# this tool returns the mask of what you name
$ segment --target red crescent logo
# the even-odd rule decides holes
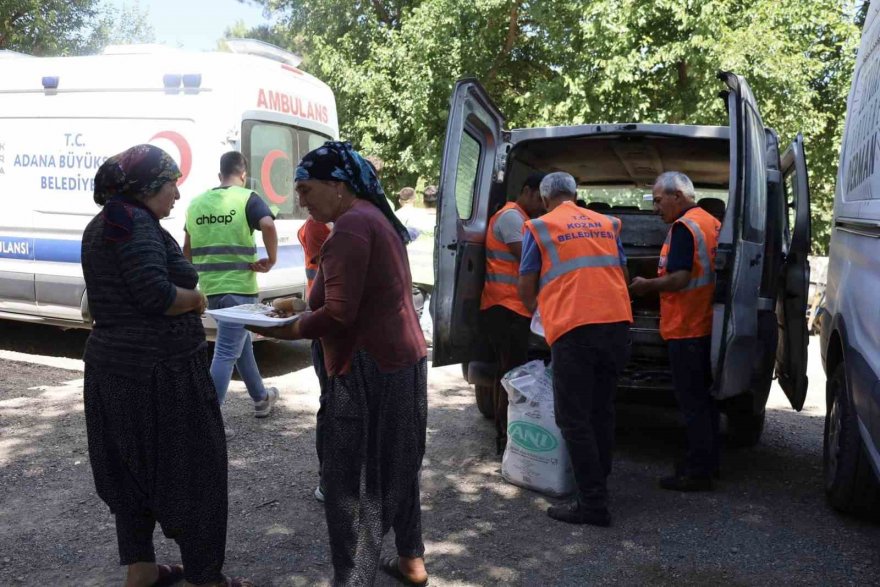
[[[171,142],[177,147],[180,157],[180,169],[182,174],[178,182],[178,186],[182,185],[185,181],[190,173],[192,162],[192,151],[188,142],[181,134],[174,131],[160,131],[151,137],[150,142],[159,139],[165,139]]]
[[[280,158],[288,159],[287,154],[280,150],[276,149],[269,152],[263,160],[261,168],[261,180],[264,192],[269,200],[276,204],[282,204],[287,200],[288,196],[279,195],[275,190],[271,182],[271,169],[274,162]]]

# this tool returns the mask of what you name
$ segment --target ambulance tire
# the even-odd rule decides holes
[[[727,441],[730,446],[740,448],[747,448],[757,445],[762,435],[766,417],[766,410],[762,409],[758,414],[751,411],[729,410],[727,413]]]
[[[494,390],[493,386],[479,385],[475,385],[475,394],[477,406],[481,414],[487,419],[494,419],[495,415],[494,396]]]
[[[832,507],[839,511],[875,520],[880,519],[880,483],[875,476],[859,432],[857,418],[848,390],[844,363],[840,363],[826,383],[826,394],[829,407],[825,422],[823,449],[824,483],[827,500]]]

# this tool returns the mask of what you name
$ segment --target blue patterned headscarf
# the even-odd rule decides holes
[[[312,180],[337,181],[346,183],[355,195],[360,199],[367,200],[376,206],[390,222],[405,244],[411,241],[409,232],[396,216],[390,206],[374,169],[348,142],[328,141],[322,146],[306,154],[299,163],[295,175],[295,181]]]

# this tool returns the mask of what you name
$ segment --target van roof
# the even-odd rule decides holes
[[[21,54],[0,56],[0,92],[42,90],[44,77],[59,77],[58,90],[93,90],[162,88],[164,75],[201,75],[203,80],[221,78],[231,71],[236,73],[236,78],[242,83],[250,76],[291,75],[306,83],[330,91],[327,85],[315,77],[288,63],[257,55],[216,51],[208,52],[193,52],[159,45],[108,46],[109,54],[56,57],[32,57]]]

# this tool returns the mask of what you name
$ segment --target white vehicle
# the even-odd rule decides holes
[[[880,7],[873,2],[868,10],[849,95],[836,189],[824,312],[821,325],[821,352],[827,378],[826,397],[828,407],[824,435],[824,479],[828,502],[839,510],[880,519],[880,330],[878,324],[880,304],[880,170],[876,166],[880,137],[878,94],[880,79]]]
[[[196,53],[147,45],[108,47],[100,56],[37,58],[0,51],[0,200],[0,318],[88,328],[91,324],[80,262],[81,234],[98,209],[92,198],[95,171],[106,158],[138,143],[151,143],[167,151],[177,161],[183,174],[179,182],[181,199],[163,224],[182,244],[185,214],[191,198],[218,184],[219,158],[225,151],[241,150],[249,161],[249,187],[261,195],[275,212],[279,238],[278,262],[269,273],[257,275],[262,300],[305,292],[304,255],[295,234],[306,217],[293,191],[293,170],[300,157],[327,140],[339,138],[334,94],[326,84],[297,68],[298,57],[259,41],[229,40],[230,52]],[[266,253],[257,232],[260,254]]]

